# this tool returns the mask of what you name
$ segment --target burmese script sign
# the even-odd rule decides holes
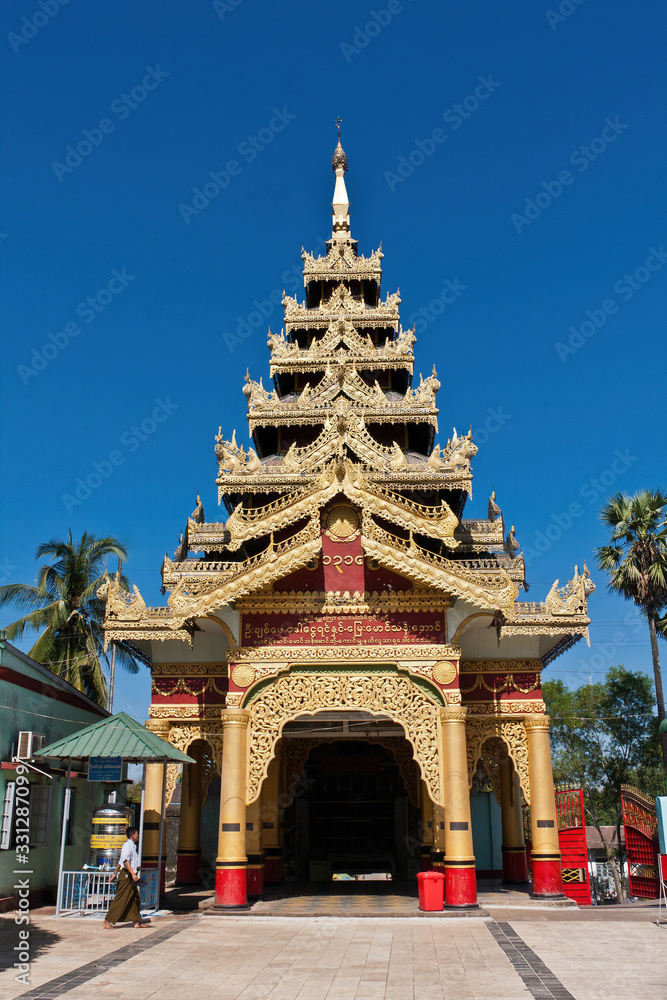
[[[444,617],[443,613],[425,613],[409,612],[392,614],[381,617],[354,615],[308,615],[300,616],[296,614],[244,615],[242,626],[242,646],[269,645],[273,644],[293,646],[306,645],[380,645],[400,643],[445,643]]]

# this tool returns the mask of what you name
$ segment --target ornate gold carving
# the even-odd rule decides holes
[[[596,589],[590,577],[590,574],[584,561],[584,573],[580,576],[576,565],[573,579],[562,588],[558,588],[558,580],[555,581],[545,600],[545,607],[548,613],[555,617],[563,616],[586,615],[587,611],[587,598]]]
[[[237,687],[246,688],[252,684],[255,678],[255,673],[253,669],[246,665],[240,665],[233,668],[231,675],[231,679]]]
[[[337,541],[348,541],[356,537],[360,534],[360,519],[358,514],[354,508],[346,505],[335,505],[327,514],[325,519],[326,533],[333,539]]]
[[[227,690],[226,685],[222,688],[218,686],[217,680],[221,679],[214,676],[210,676],[202,679],[198,686],[193,683],[187,683],[181,676],[177,679],[164,677],[152,681],[152,693],[164,696],[172,696],[178,694],[183,693],[196,697],[203,695],[206,691],[214,691],[225,696]],[[169,683],[176,679],[176,683],[168,690],[161,689],[160,684],[160,680]],[[187,664],[182,672],[188,672]]]
[[[507,746],[501,738],[497,737],[491,737],[482,744],[480,758],[487,772],[491,781],[495,797],[498,803],[501,804],[501,788],[500,769],[502,765],[509,757]]]
[[[193,676],[211,677],[220,680],[227,676],[227,663],[215,664],[192,664],[184,662],[176,663],[154,663],[150,669],[154,677],[162,677],[166,678],[171,677],[178,678],[185,674],[188,676]]]
[[[443,660],[435,665],[432,672],[434,678],[439,684],[446,685],[450,684],[455,679],[457,674],[456,665],[449,661]]]
[[[481,672],[473,678],[466,679],[462,678],[461,685],[462,695],[468,695],[477,690],[485,690],[491,693],[496,697],[504,693],[515,691],[526,694],[539,690],[541,686],[540,673],[527,674],[527,683],[521,679],[523,674],[510,672],[506,673],[497,671],[492,674],[493,682],[489,683]]]
[[[375,524],[370,517],[365,515],[362,538],[362,545],[366,554],[388,569],[409,576],[418,582],[428,586],[439,585],[444,590],[466,600],[491,608],[510,609],[518,596],[518,589],[503,570],[493,575],[474,572],[460,568],[456,562],[435,554],[419,546],[412,537],[407,541],[385,531]]]
[[[517,771],[526,802],[530,804],[530,787],[528,765],[528,753],[526,733],[523,722],[519,720],[497,719],[482,719],[468,718],[466,725],[466,739],[469,787],[471,786],[477,763],[482,755],[482,747],[487,740],[493,739],[493,748],[496,739],[502,739]]]
[[[170,722],[166,720],[161,720],[153,718],[149,718],[145,723],[145,728],[151,732],[165,739],[169,739],[170,726]]]
[[[466,699],[466,707],[468,708],[469,716],[484,716],[515,715],[522,716],[528,713],[541,712],[545,710],[545,704],[542,700],[534,699],[535,700],[516,701],[502,700],[504,701],[482,702],[468,702]]]
[[[459,438],[454,427],[452,439],[448,439],[446,446],[442,447],[438,445],[434,448],[428,460],[428,465],[436,471],[448,470],[457,472],[461,470],[468,472],[470,468],[470,460],[478,451],[477,446],[473,443],[471,430],[464,438]]]
[[[440,708],[438,713],[441,723],[445,724],[450,722],[465,723],[467,715],[467,708],[458,703],[451,703],[444,708]]]
[[[244,697],[242,693],[228,693],[226,700],[227,706],[231,708],[236,708],[241,706]]]
[[[312,614],[391,614],[399,612],[441,611],[449,607],[448,595],[436,590],[415,589],[408,591],[392,591],[355,593],[339,592],[264,591],[236,601],[236,610],[243,614],[273,613]]]
[[[225,725],[242,725],[247,726],[251,720],[251,713],[243,709],[234,709],[230,711],[221,711],[220,718],[224,728]]]
[[[526,731],[549,731],[550,725],[550,717],[547,715],[529,714],[524,719],[524,724]]]
[[[149,714],[151,720],[174,719],[172,720],[189,719],[195,721],[201,719],[219,719],[221,710],[220,706],[215,707],[203,707],[197,704],[187,705],[154,705],[152,704],[149,709]]]
[[[505,672],[514,674],[521,673],[540,673],[543,665],[541,660],[537,659],[525,660],[510,660],[501,659],[497,660],[460,660],[460,674],[485,673],[501,673]]]
[[[285,724],[303,714],[331,708],[359,709],[377,715],[387,716],[402,725],[410,742],[433,801],[442,804],[439,773],[436,704],[407,678],[391,674],[319,675],[292,671],[288,677],[281,677],[250,699],[248,706],[251,711],[248,768],[247,803],[251,803],[257,798],[277,741]]]

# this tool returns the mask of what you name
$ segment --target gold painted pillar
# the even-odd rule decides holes
[[[189,748],[187,753],[195,758],[196,763],[183,765],[178,845],[177,850],[177,869],[176,880],[178,884],[195,884],[201,882],[200,859],[201,808],[202,790],[202,773],[201,748]]]
[[[246,813],[246,843],[247,865],[247,893],[249,897],[261,897],[263,889],[264,865],[264,856],[262,848],[261,811],[261,801],[258,797],[254,802],[247,806]]]
[[[165,887],[166,853],[166,818],[162,814],[164,802],[163,795],[165,787],[166,765],[159,763],[146,763],[145,770],[143,841],[141,847],[141,866],[145,869],[160,869],[159,879],[160,895],[164,895]],[[146,724],[147,729],[168,741],[170,726],[169,720],[149,719]],[[162,842],[160,851],[160,834],[161,816],[162,818]]]
[[[282,882],[281,809],[279,803],[281,767],[281,758],[276,747],[276,753],[269,766],[267,774],[262,786],[261,798],[262,840],[265,858],[264,867],[264,881],[268,884],[276,884]]]
[[[425,872],[431,870],[431,852],[433,848],[434,833],[433,830],[433,805],[426,782],[422,779],[420,783],[420,799],[421,841],[421,860],[420,871]]]
[[[441,745],[441,767],[444,803],[445,877],[445,905],[450,908],[463,909],[477,907],[475,859],[473,850],[472,829],[468,776],[465,723],[468,710],[458,704],[439,710],[442,736]]]
[[[445,835],[445,811],[443,806],[436,804],[432,804],[432,820],[433,842],[430,856],[431,864],[431,870],[439,871],[444,874],[445,870],[445,856],[446,852]]]
[[[528,869],[524,834],[521,792],[519,776],[509,755],[500,764],[501,819],[502,837],[503,881],[508,882],[528,882]]]
[[[533,881],[533,896],[556,898],[563,896],[561,860],[549,738],[549,716],[536,714],[525,716],[524,723],[527,739],[530,788],[531,832],[532,840],[531,857]]]
[[[216,880],[215,905],[227,909],[247,908],[246,869],[247,865],[246,848],[247,731],[250,718],[250,712],[237,708],[231,708],[222,710],[223,737],[218,854],[216,862]]]

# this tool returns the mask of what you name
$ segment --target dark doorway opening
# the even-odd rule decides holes
[[[326,742],[312,749],[307,760],[299,790],[285,818],[285,852],[287,877],[302,882],[325,882],[338,879],[406,880],[409,876],[409,859],[418,820],[417,811],[411,804],[399,768],[391,751],[381,745],[354,739]]]

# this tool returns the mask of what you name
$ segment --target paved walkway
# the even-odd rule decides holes
[[[0,1000],[22,996],[23,1000],[118,1000],[178,1000],[195,996],[198,1000],[449,1000],[666,1000],[667,993],[667,925],[655,926],[655,908],[628,910],[610,908],[606,911],[509,911],[503,916],[445,920],[441,918],[271,917],[245,916],[216,918],[199,915],[156,918],[152,929],[136,930],[128,926],[104,933],[98,919],[60,919],[31,913],[30,938],[32,956],[29,986],[16,984],[11,968],[0,974]],[[0,919],[0,959],[5,968],[13,962],[18,929],[10,914]]]

